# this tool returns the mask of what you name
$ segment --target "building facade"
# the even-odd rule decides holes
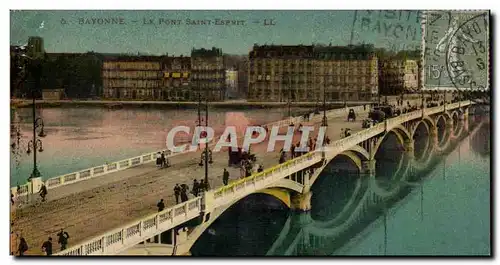
[[[313,47],[300,45],[298,46],[281,46],[269,45],[259,46],[255,45],[249,55],[248,82],[248,99],[252,101],[276,101],[280,102],[295,101],[305,101],[312,100],[319,92],[312,90],[313,74]]]
[[[222,50],[214,47],[211,49],[192,49],[191,54],[191,76],[190,80],[191,86],[196,96],[189,99],[192,100],[197,100],[199,94],[202,99],[208,98],[209,101],[221,101],[225,99],[225,93],[226,89],[225,82],[226,82],[225,75],[225,70]]]
[[[189,57],[179,56],[181,57],[168,57],[163,60],[162,65],[163,72],[162,79],[160,83],[161,89],[161,99],[171,101],[182,101],[189,100],[196,97],[195,93],[190,85],[191,71],[191,58]]]
[[[238,72],[238,94],[239,98],[248,98],[248,94],[249,76],[248,77],[249,71],[248,72],[249,66],[249,61],[247,56],[245,56],[243,60],[239,62],[237,66],[236,65],[236,69]]]
[[[285,102],[289,100],[296,102],[304,101],[319,102],[324,96],[326,101],[352,100],[371,100],[372,96],[378,93],[378,59],[369,47],[361,46],[338,47],[326,46],[307,46],[303,45],[291,46],[259,46],[255,45],[249,55],[249,72],[248,99],[254,101],[276,101]]]
[[[378,60],[370,46],[358,45],[360,46],[314,46],[315,79],[313,86],[316,93],[324,93],[326,101],[368,101],[378,94]],[[323,95],[316,95],[315,99],[322,99]]]
[[[162,66],[163,56],[119,56],[115,57],[105,57],[103,63],[102,68],[103,90],[105,98],[112,99],[145,100],[157,100],[162,98],[161,88],[160,84],[164,75],[162,71]]]
[[[379,86],[381,91],[381,95],[400,95],[404,93],[409,93],[418,91],[419,87],[419,71],[418,62],[415,60],[396,60],[389,59],[380,61],[379,66],[380,71],[379,74]]]

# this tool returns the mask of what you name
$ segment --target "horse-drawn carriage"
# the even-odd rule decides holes
[[[354,109],[350,108],[352,109],[349,109],[348,118],[347,116],[347,121],[352,121],[353,123],[356,119],[356,113],[355,115]]]
[[[229,155],[228,163],[231,167],[231,165],[239,166],[242,160],[249,160],[253,162],[257,161],[256,160],[256,158],[255,154],[250,153],[250,151],[248,152],[242,150],[242,148],[238,148],[238,150],[237,151],[233,151],[230,147],[228,151]]]

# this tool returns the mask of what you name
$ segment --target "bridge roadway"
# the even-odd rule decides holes
[[[25,237],[31,247],[27,254],[40,254],[39,246],[51,235],[55,240],[57,232],[62,228],[70,234],[69,245],[70,246],[109,230],[146,215],[157,211],[156,204],[162,197],[166,202],[166,207],[175,205],[173,190],[175,183],[191,185],[194,178],[200,179],[204,177],[204,168],[198,165],[201,153],[198,151],[173,157],[170,159],[173,166],[167,169],[157,169],[154,163],[145,164],[101,177],[91,179],[70,185],[63,186],[49,190],[48,201],[17,209],[16,219],[12,229]],[[228,168],[231,180],[239,179],[240,174],[239,169],[227,167],[227,151],[221,151],[213,155],[214,163],[209,166],[209,177],[211,189],[222,186],[222,176],[223,168]],[[340,128],[350,128],[354,132],[361,130],[361,122],[367,115],[367,111],[357,114],[357,122],[347,122],[345,116],[330,119],[327,134],[332,141],[340,139]],[[257,153],[257,162],[267,168],[277,164],[279,156],[278,151],[266,153],[267,141],[252,147],[252,152]],[[275,150],[280,150],[284,143],[278,141]],[[294,138],[294,143],[301,140],[297,134]],[[282,128],[280,132],[284,134],[286,129]],[[318,128],[319,123],[313,125]]]

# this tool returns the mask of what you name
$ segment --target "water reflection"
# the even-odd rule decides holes
[[[284,225],[288,217],[289,212],[288,207],[278,200],[267,194],[251,194],[226,210],[200,237],[191,249],[192,256],[248,256],[263,255],[277,238],[279,232]]]

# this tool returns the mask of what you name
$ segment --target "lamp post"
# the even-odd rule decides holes
[[[40,78],[40,73],[38,68],[33,78],[35,79],[35,85],[31,88],[32,106],[33,128],[33,138],[28,142],[27,151],[26,151],[29,156],[33,150],[33,167],[32,174],[28,178],[28,180],[31,184],[32,194],[33,192],[33,184],[32,179],[40,177],[40,172],[37,166],[37,152],[43,152],[43,144],[41,139],[37,139],[37,130],[40,130],[38,134],[39,137],[42,138],[46,136],[44,129],[44,123],[42,117],[36,117],[36,86],[39,82]],[[31,62],[37,60],[25,54],[21,56],[29,60],[30,64],[30,69],[32,66]],[[35,67],[39,68],[38,62]],[[25,73],[24,78],[25,80],[26,75]]]
[[[322,126],[328,126],[328,124],[326,114],[326,78],[327,74],[323,74],[323,93],[323,111]],[[329,72],[329,75],[331,75],[331,72]]]
[[[37,139],[37,129],[40,129],[38,136],[42,138],[46,136],[44,129],[44,123],[42,117],[36,117],[36,99],[35,101],[36,96],[35,93],[36,89],[36,85],[31,89],[32,105],[33,129],[33,138],[28,143],[27,155],[31,153],[31,147],[33,150],[33,165],[34,163],[32,174],[28,179],[30,182],[32,178],[36,178],[40,176],[40,173],[37,167],[37,151],[43,152],[43,145],[41,139]],[[31,57],[25,56],[31,60],[33,60]],[[37,75],[35,78],[39,78]]]
[[[326,93],[325,84],[323,84],[323,111],[322,126],[328,126],[327,122],[326,111]],[[324,77],[323,79],[325,79]]]
[[[209,159],[208,146],[208,142],[206,142],[205,145],[205,182],[206,190],[210,189],[209,188],[208,175],[208,165]],[[208,87],[205,91],[206,98],[205,99],[205,128],[208,128]],[[208,132],[206,135],[206,139],[208,139]],[[211,160],[210,158],[210,162],[212,162]]]
[[[197,107],[198,115],[198,121],[197,126],[201,126],[201,88],[199,84],[199,81],[198,83],[198,109]]]
[[[291,83],[291,76],[289,76],[288,79],[289,79],[288,82],[289,87],[288,92],[289,92],[288,95],[288,115],[290,123],[290,126],[293,126],[293,124],[291,116],[291,88],[292,90]]]
[[[201,156],[199,165],[202,166],[204,165],[205,169],[204,176],[206,188],[207,191],[209,189],[208,176],[208,164],[214,163],[213,162],[211,153],[208,148],[208,142],[206,142],[205,145],[205,149],[202,153],[202,156]],[[205,128],[208,128],[208,102],[209,92],[208,94],[209,87],[205,87]],[[201,123],[201,88],[199,91],[198,118],[198,126],[202,126]],[[208,133],[205,133],[205,139],[208,139]]]
[[[37,139],[37,134],[36,130],[41,127],[41,129],[38,135],[40,137],[45,137],[43,120],[39,117],[38,116],[33,123],[33,139],[28,142],[28,147],[27,152],[28,156],[31,152],[31,149],[33,149],[33,170],[31,175],[28,179],[30,182],[32,178],[35,178],[40,177],[40,173],[37,166],[37,152],[43,152],[43,144],[41,140],[42,139]],[[34,112],[34,108],[33,106],[33,110]]]

